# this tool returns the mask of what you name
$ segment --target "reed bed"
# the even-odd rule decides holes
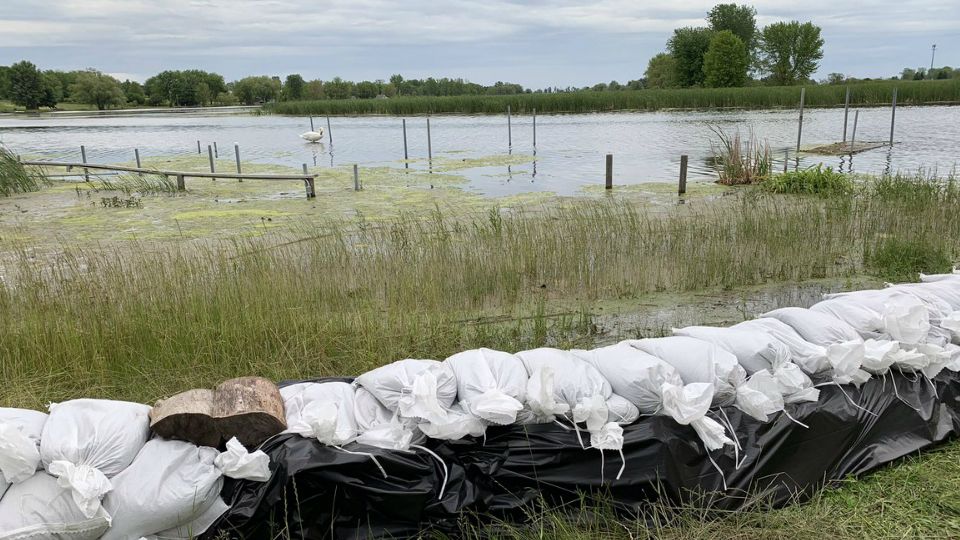
[[[210,386],[227,377],[256,374],[276,379],[355,374],[400,358],[441,358],[464,348],[484,346],[513,350],[544,345],[589,347],[618,336],[595,336],[591,329],[591,310],[602,300],[629,302],[653,291],[690,291],[819,278],[843,278],[870,273],[884,275],[884,245],[892,240],[947,254],[947,259],[918,256],[892,262],[897,272],[940,271],[960,253],[960,192],[953,181],[894,177],[864,188],[859,194],[830,197],[782,196],[751,189],[717,201],[656,211],[616,201],[581,201],[509,214],[494,209],[485,217],[407,216],[380,224],[336,220],[298,233],[299,241],[279,245],[280,238],[243,239],[225,243],[122,244],[85,249],[66,248],[52,261],[39,262],[33,249],[9,250],[0,270],[0,377],[4,382],[0,406],[40,407],[48,402],[81,396],[150,401],[189,388]],[[545,316],[557,300],[575,309],[558,319]],[[501,324],[471,324],[480,317],[503,318]]]
[[[503,114],[509,105],[514,113],[528,114],[535,110],[541,113],[577,113],[634,110],[739,108],[761,109],[778,108],[796,108],[799,104],[800,86],[777,87],[756,86],[737,88],[653,89],[605,92],[538,93],[496,96],[397,97],[388,99],[357,99],[284,102],[268,104],[265,109],[278,114],[291,115],[405,115],[455,113],[470,114]],[[898,88],[898,105],[915,105],[941,103],[960,103],[960,79],[926,81],[881,81],[851,84],[851,104],[858,106],[878,106],[891,104],[893,87]],[[847,85],[815,85],[806,88],[805,103],[806,107],[843,107]]]

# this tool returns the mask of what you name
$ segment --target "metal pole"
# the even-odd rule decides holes
[[[201,145],[200,140],[197,140],[197,143],[198,155],[202,155]]]
[[[360,186],[359,174],[358,169],[358,165],[354,163],[353,167],[354,183],[354,187],[355,191],[359,191],[361,189]]]
[[[891,147],[894,142],[894,133],[895,119],[897,100],[897,89],[898,88],[894,87],[892,97],[891,123],[890,128],[890,136],[889,143]]]
[[[402,119],[403,142],[404,146],[404,158],[405,162],[404,164],[405,168],[409,168],[409,164],[408,162],[409,158],[408,153],[408,146],[406,124],[406,120]]]
[[[135,150],[135,156],[136,166],[138,169],[141,168],[141,160],[140,156],[139,151],[136,147]]]
[[[512,148],[512,138],[511,115],[511,108],[508,104],[507,109],[508,134],[508,146]]]
[[[844,116],[843,137],[842,142],[846,142],[848,121],[848,115],[850,99],[850,90],[849,85],[846,89]]]
[[[855,110],[855,115],[853,127],[852,134],[850,142],[850,148],[851,154],[854,149],[858,120],[859,114],[859,110]]]
[[[789,149],[785,149],[785,153],[783,171],[785,174],[788,170],[789,152]]]
[[[432,164],[432,146],[431,135],[430,122],[430,118],[428,115],[426,119],[428,146],[428,159]]]
[[[213,143],[214,155],[217,159],[219,157],[218,152],[217,142],[215,140]]]
[[[606,154],[606,172],[605,189],[612,189],[613,185],[613,154]]]
[[[332,143],[332,130],[330,124],[330,120],[329,116],[326,117],[328,140],[331,145]]]
[[[533,109],[533,146],[536,147],[536,109]]]
[[[208,145],[208,150],[209,164],[211,173],[215,173],[215,168],[213,150],[211,145]]]
[[[805,92],[805,88],[801,88],[800,105],[799,119],[798,132],[796,150],[799,154],[800,149],[802,134],[803,116],[804,110]]]
[[[681,155],[679,185],[678,194],[681,195],[685,194],[686,190],[687,173],[688,165],[688,155]]]
[[[310,128],[313,133],[315,131],[314,122],[312,116],[309,117],[310,124]]]
[[[235,150],[235,155],[237,172],[238,174],[242,173],[240,153],[239,144],[236,142],[234,146]],[[238,181],[242,182],[242,178],[239,178]]]
[[[87,158],[85,148],[85,146],[81,145],[80,150],[81,148],[81,153],[82,161],[83,163],[87,163]],[[84,168],[84,174],[85,182],[89,182],[90,180],[88,172],[88,169]]]

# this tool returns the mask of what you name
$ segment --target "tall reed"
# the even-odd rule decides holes
[[[16,156],[3,146],[0,146],[0,196],[9,196],[16,193],[21,193],[39,190],[42,184],[37,175],[30,171],[18,160]]]
[[[752,131],[747,139],[743,140],[739,131],[735,132],[731,135],[716,127],[710,127],[719,141],[713,145],[714,163],[718,173],[718,183],[726,185],[733,185],[750,184],[765,180],[770,174],[772,161],[770,148],[766,141],[760,142]]]

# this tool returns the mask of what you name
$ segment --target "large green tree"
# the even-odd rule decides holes
[[[746,45],[739,37],[729,30],[723,30],[715,34],[704,57],[703,65],[705,86],[712,87],[736,87],[743,86],[747,79],[747,73],[749,66],[749,57]]]
[[[122,106],[125,102],[125,96],[119,80],[95,70],[91,69],[77,74],[76,80],[71,89],[72,98],[75,102],[90,104],[96,106],[98,110],[104,110],[111,107]]]
[[[659,53],[650,59],[644,76],[646,80],[645,83],[647,88],[668,88],[676,86],[676,63],[673,57],[667,53]]]
[[[48,104],[48,94],[43,75],[34,64],[28,61],[21,61],[10,66],[9,77],[10,82],[9,99],[15,104],[23,106],[30,111]]]
[[[717,32],[728,30],[738,37],[744,44],[748,52],[752,52],[755,45],[755,40],[757,32],[756,19],[756,11],[752,6],[729,3],[730,4],[717,4],[708,12],[707,19],[712,29]]]
[[[761,66],[769,75],[771,83],[782,85],[793,85],[807,80],[819,66],[819,62],[823,57],[823,49],[824,41],[821,37],[821,28],[809,22],[803,23],[796,21],[774,23],[763,28],[761,35],[760,51],[761,55]]]
[[[4,100],[9,99],[10,93],[10,66],[0,66],[0,100]]]
[[[714,32],[708,28],[685,27],[674,30],[674,34],[669,40],[667,44],[668,51],[675,61],[675,74],[678,85],[686,87],[702,85],[704,80],[703,65],[703,58],[708,49]]]
[[[303,99],[305,81],[300,74],[291,74],[287,76],[282,88],[283,98],[287,100],[298,100]]]
[[[124,94],[125,100],[128,104],[135,105],[143,105],[146,101],[146,95],[143,87],[139,82],[128,80],[126,80],[120,84]]]
[[[252,77],[247,77],[234,83],[233,94],[243,103],[249,105],[261,102],[275,101],[280,97],[282,86],[279,79],[267,76],[256,76]]]

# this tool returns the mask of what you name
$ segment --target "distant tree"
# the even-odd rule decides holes
[[[125,97],[125,101],[129,104],[138,106],[146,103],[146,95],[142,86],[139,82],[128,80],[124,80],[120,85]]]
[[[255,76],[244,78],[234,83],[233,94],[243,103],[249,105],[261,102],[265,102],[277,100],[280,95],[282,86],[278,78],[266,76]]]
[[[848,81],[848,77],[842,73],[833,72],[827,75],[825,82],[827,84],[833,85],[837,85],[842,84]]]
[[[923,80],[927,78],[927,72],[926,68],[921,67],[916,69],[913,75],[913,80]]]
[[[171,106],[195,106],[209,103],[221,93],[227,92],[227,86],[222,75],[199,70],[188,70],[184,71],[164,71],[148,79],[144,85],[144,90],[148,97],[148,102],[154,105],[160,105],[165,103]]]
[[[598,92],[602,92],[606,90],[607,90],[607,84],[605,83],[598,83],[596,84],[590,88],[591,91]]]
[[[649,60],[647,68],[645,72],[646,86],[649,88],[667,88],[676,86],[676,63],[672,55],[665,53],[659,53]]]
[[[703,61],[704,81],[705,86],[712,87],[736,87],[743,86],[747,79],[747,73],[749,66],[749,57],[747,49],[744,43],[739,37],[729,30],[724,30],[715,33],[711,40]]]
[[[757,30],[756,23],[756,11],[752,6],[729,3],[730,4],[716,4],[708,13],[707,18],[712,30],[717,32],[728,30],[741,39],[749,53],[753,52],[755,46]]]
[[[639,80],[630,80],[625,87],[629,90],[639,90],[644,88],[644,81],[637,79]]]
[[[231,93],[227,92],[220,92],[214,99],[217,104],[223,106],[233,106],[239,104],[239,99]]]
[[[0,100],[6,100],[10,98],[10,67],[6,66],[0,66]]]
[[[616,91],[623,90],[623,85],[621,85],[618,81],[614,80],[612,80],[607,86],[607,90],[612,91]]]
[[[312,80],[305,84],[303,91],[303,98],[309,100],[319,100],[325,97],[323,81],[318,80]]]
[[[283,85],[283,98],[286,100],[299,100],[303,99],[303,96],[305,81],[300,74],[291,74],[287,76]]]
[[[42,76],[44,93],[44,97],[39,105],[54,108],[59,102],[64,101],[64,97],[67,92],[62,85],[60,78],[49,72],[44,72]]]
[[[771,82],[781,85],[792,85],[807,80],[818,67],[823,55],[824,41],[821,37],[821,28],[808,22],[802,24],[797,21],[774,23],[765,27],[761,33],[761,64],[764,70],[769,73]]]
[[[369,81],[362,81],[353,85],[352,95],[358,98],[365,99],[375,98],[379,93],[377,84]]]
[[[111,107],[124,105],[125,96],[119,80],[95,70],[91,69],[77,74],[76,81],[71,89],[71,93],[75,102],[95,105],[99,111]]]
[[[390,76],[389,80],[391,85],[397,90],[397,95],[401,95],[401,89],[404,79],[400,74],[395,74]]]
[[[708,28],[683,27],[675,30],[667,45],[668,50],[675,61],[675,79],[678,85],[686,87],[702,85],[704,79],[703,66],[703,59],[709,47],[712,36],[714,32]]]
[[[29,110],[34,110],[45,104],[47,99],[47,94],[42,74],[33,63],[26,61],[21,61],[10,66],[9,78],[10,82],[9,99],[15,104],[23,106]]]
[[[334,77],[333,79],[325,84],[324,88],[326,95],[329,99],[347,99],[351,97],[353,83],[346,81],[339,77]]]
[[[901,73],[900,79],[905,80],[913,80],[916,73],[915,69],[909,68],[904,68]]]

